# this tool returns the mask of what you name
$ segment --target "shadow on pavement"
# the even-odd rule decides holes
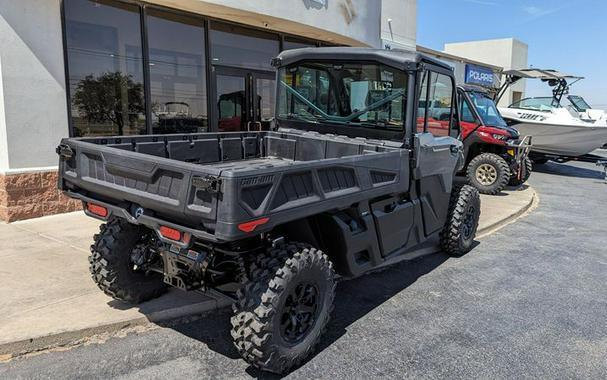
[[[421,277],[431,272],[451,258],[443,252],[426,255],[410,261],[404,261],[355,279],[343,281],[338,284],[333,317],[314,355],[306,360],[302,365],[327,348],[345,334],[349,326],[394,296],[414,283]],[[184,335],[202,342],[212,350],[231,359],[242,360],[232,344],[230,319],[231,315],[231,308],[225,308],[195,318],[190,322],[165,323],[161,325],[172,329]],[[258,370],[251,366],[246,370],[249,375],[256,378],[281,378],[281,376],[269,374]],[[475,247],[481,243],[475,241]]]
[[[554,163],[550,162],[542,165],[535,165],[533,169],[536,172],[547,174],[559,175],[563,176],[572,177],[594,179],[604,179],[604,175],[602,169],[597,166],[595,170],[584,168],[577,166],[570,165],[566,163]]]

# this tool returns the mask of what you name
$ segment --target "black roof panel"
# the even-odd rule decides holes
[[[369,48],[351,47],[321,47],[317,48],[308,48],[296,49],[284,51],[278,55],[277,60],[279,60],[278,65],[283,66],[296,62],[306,60],[312,60],[317,61],[321,60],[340,61],[377,61],[393,67],[404,69],[406,64],[411,63],[417,63],[424,61],[444,68],[448,70],[453,70],[450,66],[438,60],[418,52],[402,50],[389,50]]]

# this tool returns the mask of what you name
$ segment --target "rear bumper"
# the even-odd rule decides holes
[[[180,242],[164,238],[159,232],[161,226],[170,227],[191,235],[196,238],[211,242],[222,242],[216,236],[208,232],[176,224],[147,215],[134,216],[126,209],[115,205],[84,196],[84,195],[70,191],[64,191],[64,194],[72,198],[77,199],[82,201],[84,205],[83,209],[86,215],[100,220],[105,221],[112,217],[118,217],[127,220],[130,224],[143,225],[155,231],[161,241],[170,244],[176,245],[182,248],[186,248],[190,245]],[[88,211],[85,203],[91,203],[105,207],[108,211],[107,217],[101,217]]]

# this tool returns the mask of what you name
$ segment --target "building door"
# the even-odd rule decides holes
[[[221,67],[216,67],[214,71],[215,95],[215,106],[217,118],[217,130],[223,132],[263,130],[269,129],[274,109],[274,96],[275,74],[270,72],[255,71],[246,69]]]

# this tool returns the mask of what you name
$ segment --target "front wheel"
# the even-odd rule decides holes
[[[259,369],[276,373],[282,373],[300,364],[315,348],[326,328],[332,310],[335,291],[335,276],[332,264],[328,257],[321,251],[301,243],[292,243],[280,248],[272,249],[260,256],[252,266],[247,282],[237,294],[238,300],[234,305],[234,315],[231,320],[234,344],[243,358]]]
[[[533,169],[533,165],[530,159],[526,157],[521,164],[521,169],[520,178],[518,177],[518,173],[512,173],[512,175],[509,182],[509,186],[517,187],[521,185],[526,182],[529,178],[531,174]]]
[[[459,189],[453,188],[451,196],[448,217],[440,236],[441,247],[445,252],[451,256],[461,256],[471,250],[478,226],[480,215],[480,196],[478,190],[469,185],[465,185]]]
[[[471,160],[467,168],[467,177],[469,184],[475,187],[480,192],[484,194],[493,195],[497,194],[503,190],[509,182],[511,175],[508,163],[503,158],[496,154],[490,153],[482,153]]]

